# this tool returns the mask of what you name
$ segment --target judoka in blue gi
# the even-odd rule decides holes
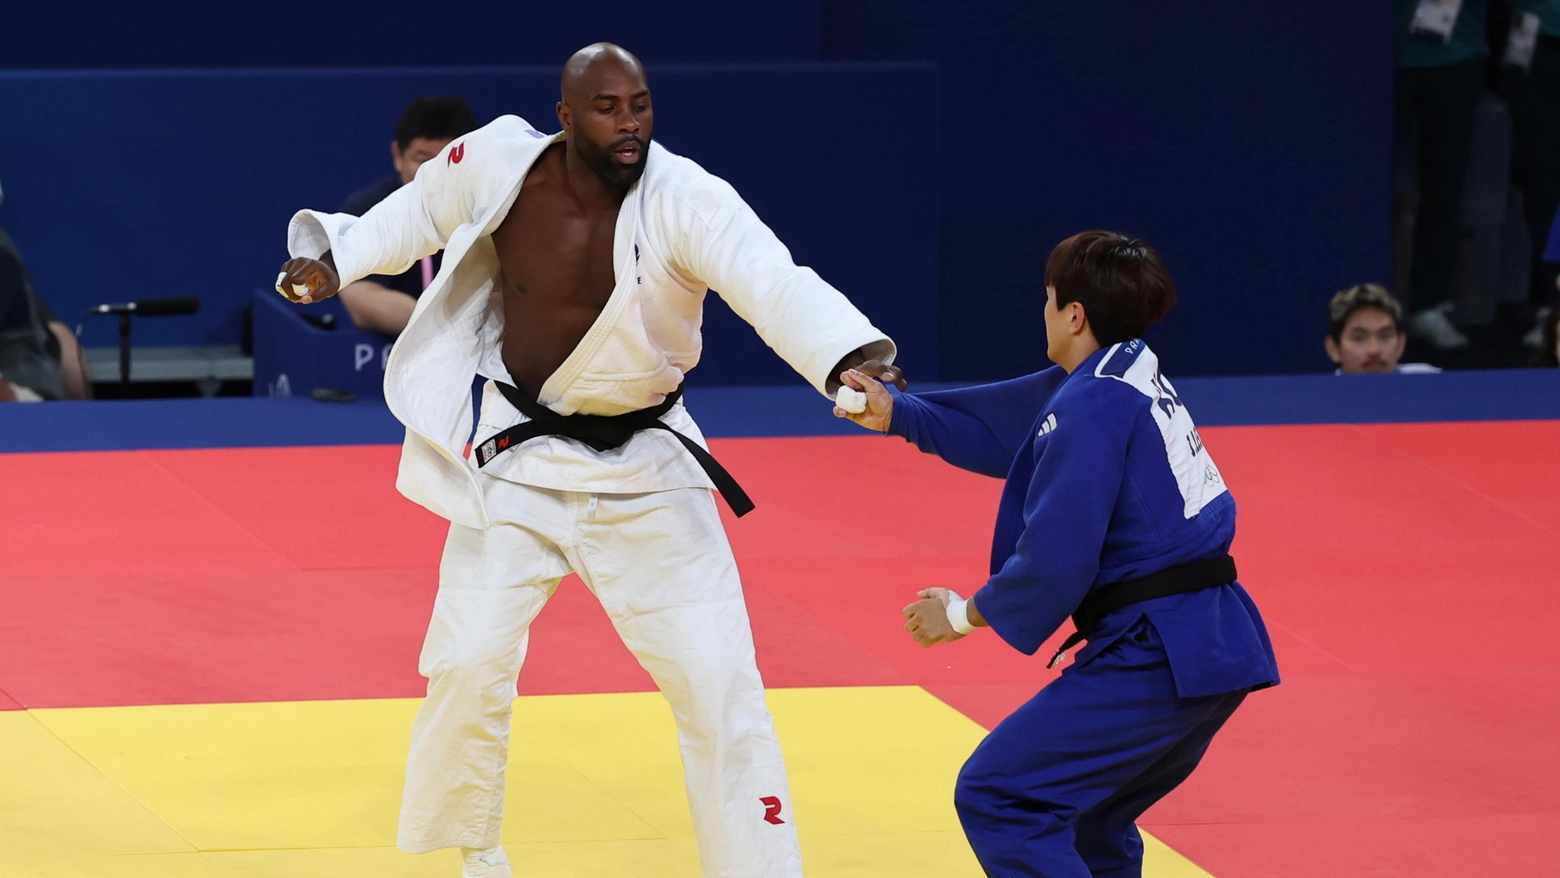
[[[1014,380],[954,390],[895,395],[861,373],[847,373],[845,381],[868,394],[867,411],[847,416],[864,426],[897,435],[963,469],[1006,479],[995,526],[989,578],[967,602],[951,589],[929,588],[905,612],[907,630],[924,646],[951,641],[987,625],[1017,650],[1033,655],[1070,615],[1079,629],[1065,647],[1088,641],[1059,676],[995,728],[963,766],[954,799],[969,842],[988,875],[1004,878],[1123,878],[1141,875],[1143,846],[1134,820],[1189,776],[1220,729],[1249,692],[1278,683],[1276,663],[1262,618],[1234,573],[1235,502],[1188,412],[1141,335],[1174,304],[1174,287],[1157,253],[1143,242],[1108,232],[1085,232],[1057,245],[1047,264],[1045,320],[1050,369]]]

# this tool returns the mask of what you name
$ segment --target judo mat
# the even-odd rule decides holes
[[[410,857],[392,849],[409,724],[423,687],[415,662],[432,601],[444,523],[393,492],[397,447],[378,445],[0,453],[0,534],[0,876],[455,876],[453,852]],[[1560,824],[1559,643],[1551,631],[1560,606],[1560,421],[1211,427],[1201,431],[1240,503],[1236,557],[1272,631],[1285,683],[1247,699],[1188,783],[1147,813],[1148,877],[1553,875]],[[949,801],[956,770],[984,732],[1056,674],[987,633],[924,651],[903,632],[898,612],[919,588],[941,584],[968,592],[982,580],[999,482],[956,471],[894,439],[849,436],[714,439],[714,451],[759,503],[754,514],[727,522],[746,585],[761,665],[793,781],[795,814],[809,876],[979,876]],[[583,586],[571,577],[539,618],[520,685],[504,840],[521,876],[685,876],[698,874],[670,714]]]

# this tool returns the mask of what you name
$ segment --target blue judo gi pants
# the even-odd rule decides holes
[[[963,766],[954,799],[966,835],[986,874],[995,878],[1141,878],[1143,844],[1134,822],[1145,810],[1185,780],[1197,766],[1215,734],[1248,694],[1245,690],[1195,698],[1178,698],[1166,650],[1145,616],[1101,652],[1070,668],[995,728]]]

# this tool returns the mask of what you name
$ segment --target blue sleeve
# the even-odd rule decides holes
[[[1023,530],[1013,554],[974,596],[979,613],[1006,642],[1030,655],[1075,611],[1097,578],[1106,534],[1124,482],[1128,439],[1148,409],[1131,389],[1100,386],[1052,408],[1057,424],[1047,435],[1025,498]]]
[[[913,394],[896,394],[888,433],[903,437],[924,452],[934,454],[956,467],[996,478],[1004,477],[1047,401],[1068,375],[1059,366],[1016,379],[959,389]]]

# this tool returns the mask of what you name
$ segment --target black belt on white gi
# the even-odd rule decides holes
[[[597,451],[611,450],[626,444],[636,432],[651,429],[665,430],[677,438],[703,469],[736,515],[740,517],[753,510],[754,503],[727,470],[707,451],[697,443],[673,429],[660,420],[682,396],[682,387],[671,393],[657,406],[613,416],[589,415],[562,415],[530,399],[516,387],[502,382],[495,382],[499,390],[512,405],[529,419],[480,442],[475,448],[479,469],[505,451],[530,439],[542,436],[559,436],[580,441]]]
[[[1076,630],[1063,643],[1046,667],[1053,667],[1069,649],[1090,638],[1107,615],[1126,606],[1156,598],[1217,587],[1233,582],[1238,578],[1233,556],[1225,555],[1171,567],[1146,577],[1107,584],[1091,591],[1071,616]]]

